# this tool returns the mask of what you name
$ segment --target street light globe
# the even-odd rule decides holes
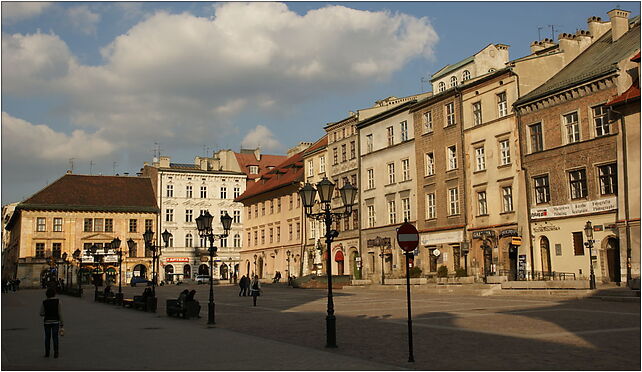
[[[232,222],[233,220],[231,216],[226,212],[225,213],[220,219],[225,233],[225,235],[227,235],[231,228]]]
[[[325,176],[321,181],[317,183],[317,188],[321,202],[322,203],[329,203],[331,200],[332,194],[334,190],[335,185],[329,180]]]
[[[340,192],[343,203],[345,207],[351,207],[354,202],[355,196],[356,198],[357,188],[355,187],[349,183],[345,183],[344,186],[340,188]]]
[[[163,240],[166,245],[168,244],[169,240],[172,236],[172,235],[166,228],[163,233],[161,235]]]
[[[591,221],[587,221],[584,228],[584,231],[588,241],[593,239],[593,229]]]
[[[111,245],[112,248],[117,250],[120,247],[121,241],[117,236],[116,238],[112,240]]]
[[[151,244],[152,242],[153,237],[154,233],[151,229],[152,228],[148,228],[143,235],[144,241],[147,245]]]
[[[308,209],[312,208],[313,205],[315,201],[317,191],[310,183],[306,183],[299,191],[299,194],[302,200],[302,202],[305,208]]]

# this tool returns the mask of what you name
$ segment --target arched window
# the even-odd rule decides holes
[[[457,78],[456,76],[452,76],[450,79],[450,86],[453,87],[457,86]]]
[[[223,247],[227,247],[227,238],[221,238],[220,242],[220,246]]]
[[[462,74],[462,81],[465,81],[470,79],[471,77],[471,75],[469,71],[468,70],[464,70]]]
[[[234,247],[240,247],[241,245],[241,238],[239,234],[235,234],[234,236],[234,240],[233,241]]]
[[[130,249],[129,250],[129,257],[137,257],[136,250],[137,252],[137,243],[134,243]]]
[[[439,88],[439,92],[442,92],[446,90],[446,86],[444,82],[440,82],[438,86]]]
[[[188,233],[185,238],[185,247],[192,247],[193,243],[193,238],[191,233]]]

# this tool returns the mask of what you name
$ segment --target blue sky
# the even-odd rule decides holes
[[[619,7],[640,15],[640,2],[337,2],[235,3],[179,2],[114,3],[92,2],[23,3],[2,2],[2,204],[23,200],[64,174],[73,158],[76,173],[92,174],[135,173],[152,157],[155,142],[176,162],[190,162],[207,149],[251,147],[260,145],[265,153],[282,153],[300,141],[314,141],[323,135],[323,125],[345,118],[349,111],[369,107],[380,98],[417,94],[422,90],[421,77],[428,77],[442,67],[468,57],[490,43],[509,44],[511,60],[529,54],[529,44],[540,37],[551,37],[551,24],[556,34],[586,29],[586,18],[596,15],[608,21],[607,11]],[[423,84],[424,92],[432,88]]]

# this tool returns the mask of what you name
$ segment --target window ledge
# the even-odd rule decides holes
[[[422,133],[422,136],[425,136],[434,134],[434,130],[432,131]]]
[[[474,174],[478,174],[485,173],[487,169],[483,169],[481,170],[477,170],[472,173]]]
[[[457,126],[457,124],[455,123],[453,124],[451,124],[444,127],[444,129],[452,128]]]
[[[506,215],[510,214],[515,213],[514,209],[513,211],[509,211],[501,212],[500,215]]]
[[[486,213],[487,214],[481,214],[475,216],[477,217],[487,217],[490,215]]]
[[[412,181],[411,177],[410,179],[404,180],[399,182],[399,184],[411,182]]]
[[[498,169],[505,168],[510,168],[512,165],[512,163],[509,163],[505,164],[497,166]]]
[[[454,214],[446,216],[450,218],[451,217],[460,217],[461,215],[459,212],[458,214]]]
[[[384,187],[393,186],[397,184],[397,182],[392,182],[394,183],[389,183],[385,185],[384,186]]]

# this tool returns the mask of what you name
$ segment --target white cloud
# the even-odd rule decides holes
[[[25,2],[11,1],[3,1],[1,5],[2,9],[2,22],[9,24],[15,23],[24,20],[38,16],[46,9],[52,5],[50,2],[31,2],[23,1]]]
[[[67,16],[69,20],[71,25],[82,32],[86,34],[95,34],[97,24],[100,22],[101,18],[100,14],[92,12],[86,4],[81,6],[72,7],[67,10]]]
[[[255,148],[259,147],[263,150],[270,151],[276,151],[281,150],[283,146],[274,136],[270,129],[262,125],[258,125],[248,133],[244,138],[242,142],[242,148]]]
[[[72,157],[83,159],[98,158],[109,154],[116,149],[110,142],[100,137],[100,133],[91,134],[81,130],[74,130],[70,135],[56,131],[46,125],[35,125],[22,119],[14,117],[2,111],[2,126],[3,144],[2,148],[3,156],[3,164],[20,164],[31,161],[35,162],[43,160],[56,161],[66,161]]]

